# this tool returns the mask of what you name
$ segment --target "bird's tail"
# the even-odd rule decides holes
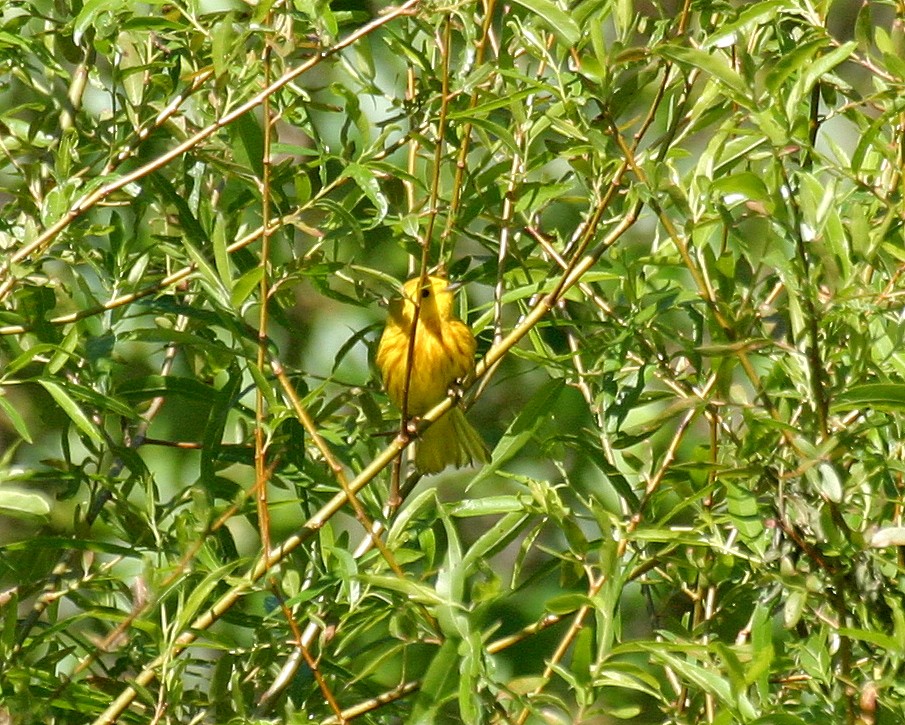
[[[449,465],[460,467],[474,463],[487,463],[490,459],[488,449],[479,434],[467,421],[461,409],[454,408],[424,431],[423,435],[416,445],[415,462],[417,469],[422,473],[427,474],[440,472]]]

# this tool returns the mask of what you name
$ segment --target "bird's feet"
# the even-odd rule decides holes
[[[457,404],[463,399],[465,392],[462,379],[456,379],[449,387],[447,391],[447,396],[453,398]]]
[[[409,440],[416,437],[418,430],[418,426],[420,422],[421,418],[415,416],[408,419],[405,426],[405,431],[407,435]]]

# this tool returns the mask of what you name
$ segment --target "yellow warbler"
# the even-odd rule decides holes
[[[409,345],[413,331],[415,336],[407,403],[407,414],[415,416],[423,415],[443,399],[457,379],[463,378],[473,372],[476,343],[470,328],[454,316],[453,308],[454,294],[446,278],[430,275],[422,287],[419,277],[408,280],[403,287],[403,298],[391,302],[388,320],[377,350],[376,361],[389,397],[400,409],[403,403]],[[486,462],[490,458],[483,441],[459,408],[453,408],[424,431],[416,445],[415,464],[421,473],[437,473],[450,464],[459,467],[475,461]],[[413,330],[416,300],[420,300],[418,318]]]

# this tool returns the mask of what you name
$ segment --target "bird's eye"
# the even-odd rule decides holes
[[[421,293],[421,298],[426,298],[430,296],[430,290],[428,289],[423,289]]]

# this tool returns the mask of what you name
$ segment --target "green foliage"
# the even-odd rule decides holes
[[[612,723],[898,723],[905,722],[903,521],[905,361],[902,354],[904,9],[900,2],[664,2],[518,0],[512,5],[409,3],[400,8],[299,1],[156,3],[6,0],[0,13],[0,720],[17,723],[126,722]],[[370,361],[388,300],[424,261],[466,284],[460,304],[478,337],[478,381],[465,381],[469,417],[494,450],[486,467],[424,479],[393,466],[404,438]]]

